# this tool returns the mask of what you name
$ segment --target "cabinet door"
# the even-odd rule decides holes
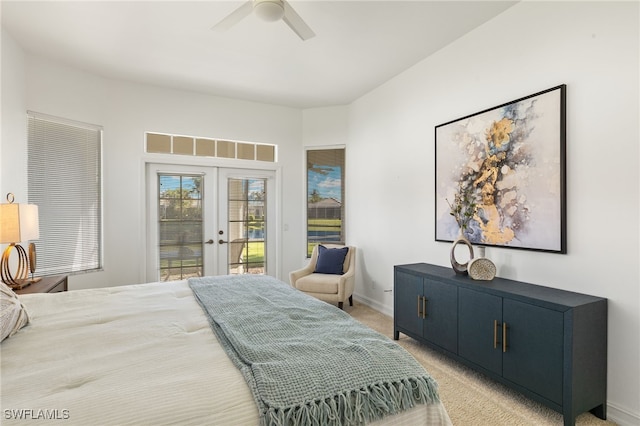
[[[418,336],[422,336],[423,320],[419,313],[422,309],[422,304],[421,297],[423,293],[423,278],[421,277],[396,270],[395,274],[394,289],[394,321],[395,325],[413,333]]]
[[[459,288],[458,295],[459,300],[458,355],[490,371],[502,375],[502,298],[489,294],[463,288]],[[497,331],[494,327],[494,320],[498,323]]]
[[[425,339],[453,353],[457,353],[457,329],[458,325],[457,314],[457,286],[444,283],[429,278],[425,278],[423,283],[424,295],[426,299],[425,308],[425,316],[423,328],[423,334]]]
[[[507,326],[507,350],[503,355],[503,377],[532,391],[562,406],[563,360],[563,313],[517,301],[505,299],[503,303],[503,319]]]

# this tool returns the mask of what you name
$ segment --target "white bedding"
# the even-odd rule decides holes
[[[1,423],[7,425],[22,423],[26,420],[51,418],[64,425],[158,425],[162,424],[199,425],[258,425],[258,412],[251,393],[241,374],[229,359],[212,332],[205,316],[185,280],[167,283],[155,283],[47,294],[34,294],[19,296],[30,314],[31,322],[14,336],[2,342],[0,351]],[[418,405],[413,409],[374,424],[414,425],[425,424],[452,424],[442,404]]]

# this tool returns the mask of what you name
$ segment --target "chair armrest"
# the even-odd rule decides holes
[[[348,296],[352,295],[355,288],[355,271],[352,267],[352,269],[348,271],[344,274],[340,276],[338,284],[338,296],[340,300],[344,300]]]
[[[290,280],[290,284],[291,286],[295,286],[295,282],[299,279],[305,276],[309,275],[314,272],[315,266],[316,265],[309,264],[304,267],[298,270],[290,272],[289,276]]]
[[[338,285],[338,296],[341,301],[352,295],[355,289],[355,276],[356,252],[355,247],[350,247],[351,255],[349,267],[347,271],[342,275],[340,277]]]

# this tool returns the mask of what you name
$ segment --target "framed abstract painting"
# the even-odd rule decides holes
[[[566,252],[566,86],[563,84],[435,127],[435,157],[436,161],[435,192],[435,241],[452,242],[459,236],[462,228],[464,236],[473,244],[560,253]]]

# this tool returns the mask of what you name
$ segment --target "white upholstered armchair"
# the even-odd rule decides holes
[[[348,299],[351,306],[353,306],[353,294],[355,281],[356,247],[331,244],[322,244],[314,247],[309,264],[301,269],[290,273],[290,284],[301,291],[329,303],[337,303],[339,308],[343,309],[343,303]],[[340,256],[345,256],[342,262]]]

